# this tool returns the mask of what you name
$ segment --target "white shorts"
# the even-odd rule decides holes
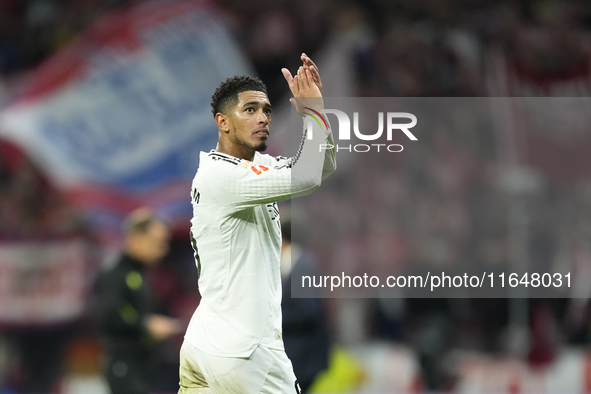
[[[291,362],[284,351],[272,349],[259,345],[248,358],[214,356],[201,351],[185,340],[180,351],[180,387],[179,394],[253,394],[257,393],[280,394],[299,394],[300,392]]]

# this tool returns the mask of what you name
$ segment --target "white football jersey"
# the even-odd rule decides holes
[[[275,157],[257,152],[252,162],[215,151],[201,152],[199,168],[193,181],[191,194],[193,207],[191,235],[199,277],[199,288],[202,299],[190,322],[185,338],[198,349],[217,356],[248,357],[259,344],[275,349],[283,349],[281,307],[281,275],[280,268],[281,234],[277,201],[310,193],[320,185],[321,180],[336,169],[334,149],[320,149],[320,144],[333,144],[330,131],[314,127],[313,139],[303,139],[296,155],[292,158]]]

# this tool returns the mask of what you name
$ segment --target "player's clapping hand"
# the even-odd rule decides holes
[[[323,109],[323,103],[321,91],[322,84],[317,69],[312,61],[306,55],[301,55],[305,65],[300,66],[295,77],[292,76],[288,69],[283,68],[282,72],[289,86],[294,98],[290,100],[297,110],[302,117],[306,107],[314,109],[318,111]]]
[[[314,83],[316,84],[320,91],[322,91],[322,84],[318,68],[314,62],[304,53],[301,55],[301,59],[305,68],[309,69],[311,73]]]

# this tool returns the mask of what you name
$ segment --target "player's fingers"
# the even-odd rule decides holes
[[[300,76],[301,85],[302,89],[306,89],[308,86],[307,73],[305,68],[303,67],[302,66],[301,77]]]
[[[316,67],[312,66],[311,65],[310,69],[312,76],[314,80],[317,84],[321,83],[320,76],[318,71]]]
[[[281,70],[283,75],[285,79],[288,83],[291,87],[291,85],[293,82],[293,77],[290,71],[286,68],[282,68]]]
[[[290,84],[290,88],[294,96],[295,95],[299,92],[298,79],[297,73],[293,78],[291,83]]]
[[[312,79],[316,85],[317,85],[320,90],[322,89],[322,83],[319,72],[318,68],[314,62],[304,53],[302,53],[301,58],[303,62],[305,67],[311,71]]]
[[[309,69],[305,69],[306,80],[306,84],[308,88],[309,87],[314,83],[312,75],[310,70]]]
[[[305,87],[304,83],[305,73],[304,75],[303,67],[299,67],[297,76],[298,88],[300,90],[301,90]]]
[[[302,60],[306,65],[310,67],[314,67],[317,71],[318,69],[318,68],[312,59],[309,57],[304,53],[302,55]]]
[[[298,73],[300,76],[301,87],[303,88],[307,86],[307,76],[306,69],[304,66],[300,66],[298,72]]]

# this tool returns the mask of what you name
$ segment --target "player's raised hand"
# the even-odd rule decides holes
[[[296,75],[292,76],[289,70],[285,68],[282,69],[282,72],[294,97],[321,97],[321,93],[319,88],[314,82],[310,69],[303,66],[300,66]]]
[[[323,87],[318,68],[316,64],[304,53],[302,53],[301,58],[303,65],[304,69],[310,70],[313,80],[316,85],[321,92]],[[292,85],[293,77],[290,72],[287,68],[283,68],[282,72],[291,89]]]
[[[319,72],[318,68],[314,62],[304,53],[301,55],[301,59],[305,68],[308,68],[311,72],[314,83],[316,84],[320,91],[322,91],[322,83]]]
[[[311,70],[308,67],[300,66],[298,73],[294,78],[294,84],[295,90],[291,90],[295,97],[322,97],[320,90],[314,81]]]
[[[320,90],[314,81],[311,70],[303,66],[300,66],[295,77],[292,76],[288,69],[281,69],[295,99],[290,100],[300,114],[303,115],[305,106],[319,110],[323,108],[323,102]]]

